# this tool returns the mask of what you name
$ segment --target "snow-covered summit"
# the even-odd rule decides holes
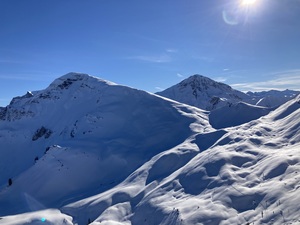
[[[0,108],[0,120],[8,120],[6,121],[18,120],[39,115],[45,116],[45,113],[49,113],[49,106],[45,107],[44,103],[48,105],[64,102],[64,107],[67,107],[68,104],[72,105],[79,99],[83,97],[88,98],[90,96],[83,96],[83,93],[93,93],[100,92],[99,89],[104,89],[108,86],[112,86],[116,85],[115,83],[103,80],[99,78],[91,76],[87,74],[80,73],[76,73],[72,72],[62,76],[54,80],[46,89],[38,91],[28,92],[24,95],[13,98],[9,105],[5,107]],[[91,98],[98,97],[92,95]],[[96,89],[99,91],[92,91]]]
[[[15,99],[4,111],[0,124],[0,215],[30,211],[32,206],[28,199],[17,197],[22,193],[32,197],[47,207],[56,207],[84,196],[90,195],[107,189],[124,179],[140,165],[156,154],[179,144],[196,132],[206,129],[211,129],[206,116],[202,111],[192,107],[164,99],[162,97],[138,90],[108,82],[88,75],[71,73],[59,78],[52,82],[49,87],[44,90],[32,92],[32,95]],[[15,185],[7,189],[5,187],[10,177]],[[36,177],[47,177],[47,182]]]
[[[177,84],[161,92],[158,92],[157,94],[171,99],[201,108],[201,109],[210,110],[224,106],[234,102],[238,102],[249,97],[242,92],[232,89],[230,86],[220,82],[217,82],[207,77],[200,75],[193,75]]]
[[[56,80],[44,90],[30,92],[14,101],[4,109],[4,119],[0,119],[0,225],[18,224],[83,225],[89,224],[94,225],[104,224],[133,225],[147,224],[160,225],[179,225],[209,224],[213,225],[246,224],[299,224],[300,178],[300,96],[286,103],[267,115],[260,117],[262,111],[270,109],[239,102],[209,112],[142,91],[104,81],[87,75],[77,74],[69,74]],[[21,113],[18,118],[12,118],[14,110],[21,112],[33,112],[27,115]],[[219,119],[220,124],[212,128],[207,117],[211,120]],[[201,88],[205,89],[201,82]]]
[[[96,82],[100,82],[111,85],[117,85],[114,83],[109,81],[103,80],[99,78],[83,73],[70,72],[70,73],[64,75],[56,79],[50,84],[48,88],[51,89],[53,88],[68,89],[72,84],[77,83],[77,85],[79,81],[80,85],[87,85],[89,84],[93,86],[94,83]]]
[[[270,108],[274,108],[279,106],[294,98],[296,95],[300,94],[300,91],[294,91],[288,90],[282,91],[270,90],[272,91],[254,92],[249,92],[245,93],[234,89],[228,85],[220,82],[215,81],[207,77],[200,75],[193,75],[177,84],[161,92],[157,92],[157,94],[183,103],[195,106],[202,109],[210,111],[216,109],[223,107],[226,107],[234,103],[243,102],[254,105],[266,107]]]

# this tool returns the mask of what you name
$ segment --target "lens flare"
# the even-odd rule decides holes
[[[246,6],[252,5],[256,3],[256,0],[242,0],[242,5],[248,5]]]
[[[225,9],[222,13],[223,19],[226,24],[234,26],[232,25],[238,25],[239,23],[237,16],[233,13],[229,11],[225,11]]]

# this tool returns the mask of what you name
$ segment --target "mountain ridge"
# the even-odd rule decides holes
[[[215,108],[224,106],[233,102],[241,101],[243,99],[247,97],[247,95],[243,93],[233,89],[229,85],[219,82],[217,82],[209,78],[202,75],[193,75],[177,84],[161,92],[157,92],[156,94],[181,102],[198,107],[205,110],[211,110]]]
[[[72,171],[76,171],[76,167],[80,167],[84,171],[94,173],[95,169],[87,165],[86,156],[96,158],[89,163],[99,170],[105,170],[105,167],[109,168],[106,173],[100,176],[94,181],[94,177],[71,187],[65,188],[65,194],[79,195],[102,183],[109,183],[115,180],[122,180],[140,164],[160,151],[170,148],[182,142],[201,127],[189,127],[194,123],[202,123],[209,129],[208,121],[201,118],[201,111],[191,107],[163,99],[158,96],[134,89],[97,79],[84,74],[69,74],[55,80],[44,91],[32,92],[32,96],[14,99],[7,108],[5,119],[0,121],[0,134],[4,140],[0,144],[1,154],[4,165],[16,165],[7,170],[0,168],[2,176],[0,184],[3,187],[9,178],[13,178],[15,185],[22,185],[24,192],[30,195],[35,194],[38,199],[48,202],[48,206],[58,207],[59,198],[64,197],[49,191],[45,193],[36,191],[29,185],[36,182],[33,180],[27,184],[18,180],[25,180],[24,176],[31,181],[30,174],[38,174],[42,171],[49,174],[49,185],[55,190],[53,183],[60,172],[47,171],[47,165],[42,161],[49,161],[50,164],[54,164],[58,171],[63,171],[67,176]],[[26,208],[27,200],[13,198],[8,193],[6,199],[1,193],[0,205],[8,202],[12,203],[3,213],[7,210],[13,211],[14,207]],[[76,163],[67,159],[67,155],[77,158],[76,154],[82,157]],[[28,153],[25,157],[16,157],[16,154],[21,156],[24,147]],[[68,183],[77,182],[76,176],[70,176]],[[18,138],[18,143],[13,144],[8,142]],[[13,193],[16,186],[13,186],[7,190]],[[124,171],[118,176],[117,169]],[[40,164],[44,166],[38,170],[36,169]],[[39,186],[45,188],[45,184],[40,183]],[[48,154],[59,160],[53,160]],[[152,109],[147,112],[146,108]],[[41,159],[36,162],[35,158]],[[58,148],[52,146],[62,146]]]
[[[116,84],[83,74],[68,74],[55,80],[46,89],[29,93],[12,101],[4,110],[0,125],[0,225],[15,225],[31,224],[70,225],[101,224],[128,225],[152,224],[167,225],[212,224],[212,225],[247,224],[255,223],[280,225],[285,223],[296,224],[300,222],[298,218],[300,195],[300,131],[300,95],[293,99],[256,119],[250,118],[237,124],[227,123],[238,119],[239,113],[232,117],[232,112],[245,112],[250,109],[260,113],[266,107],[256,106],[238,102],[216,109],[210,112],[153,94]],[[217,121],[214,117],[221,118],[221,128],[209,120]]]
[[[288,101],[297,96],[300,92],[287,90],[283,91],[277,91],[273,90],[261,92],[249,92],[245,93],[234,89],[230,86],[221,82],[215,81],[205,76],[196,74],[191,76],[176,84],[164,90],[165,91],[157,92],[156,94],[178,101],[184,103],[195,106],[202,109],[210,111],[219,108],[229,105],[233,103],[237,103],[241,101],[249,104],[266,107],[273,108],[283,104]]]

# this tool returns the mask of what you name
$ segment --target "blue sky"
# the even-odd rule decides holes
[[[258,0],[252,5],[243,5],[241,0],[125,0],[42,0],[2,0],[0,4],[0,107],[8,104],[12,97],[25,94],[29,90],[38,90],[46,88],[54,79],[71,71],[87,73],[107,80],[152,92],[167,88],[194,74],[200,74],[231,85],[238,90],[293,89],[300,89],[300,0]]]

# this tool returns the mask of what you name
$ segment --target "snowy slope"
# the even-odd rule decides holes
[[[209,117],[210,124],[215,128],[217,129],[229,127],[236,126],[255,120],[270,113],[270,112],[275,109],[271,108],[268,108],[264,107],[256,106],[242,102],[237,102],[239,103],[234,103],[224,107],[216,109],[210,112]]]
[[[194,75],[161,92],[159,92],[156,94],[187,104],[192,105],[205,110],[210,110],[225,106],[231,103],[242,101],[244,99],[248,98],[248,96],[242,92],[233,89],[229,86],[223,83],[217,82],[207,77],[200,75]]]
[[[270,90],[272,91],[253,92],[247,92],[247,96],[248,95],[256,102],[255,104],[259,106],[270,107],[275,107],[283,104],[299,95],[300,93],[299,91],[288,90],[280,91],[274,90]]]
[[[158,92],[157,94],[171,99],[203,109],[209,111],[230,105],[233,103],[244,102],[250,104],[264,107],[273,108],[277,107],[296,97],[300,92],[291,90],[279,91],[273,90],[269,91],[257,92],[247,92],[246,94],[230,87],[230,86],[223,83],[217,82],[207,77],[200,75],[194,75],[161,92]]]
[[[38,211],[31,213],[26,213],[17,215],[9,216],[0,219],[0,224],[13,225],[25,225],[23,224],[30,225],[39,225],[43,224],[52,225],[73,225],[72,219],[73,218],[69,216],[61,213],[59,210],[55,209],[50,209],[46,210]]]
[[[6,174],[4,179],[1,175],[0,206],[0,224],[57,224],[130,225],[151,224],[172,225],[187,224],[221,225],[238,224],[299,224],[300,198],[300,96],[288,102],[267,115],[236,127],[218,129],[212,128],[208,121],[208,112],[140,91],[117,85],[82,74],[69,74],[57,80],[45,90],[33,93],[31,97],[18,98],[7,109],[0,123],[0,155],[1,174]],[[260,111],[261,107],[253,107],[246,104],[236,104],[236,109]],[[12,186],[6,187],[7,179],[14,174]],[[39,159],[34,164],[34,156],[39,153]],[[48,98],[39,98],[47,93]],[[8,214],[26,213],[12,216]]]
[[[0,215],[5,215],[43,209],[51,207],[59,207],[70,202],[108,189],[126,178],[133,171],[156,154],[179,144],[192,134],[209,126],[206,115],[199,110],[185,105],[179,104],[145,92],[114,84],[83,74],[70,73],[56,80],[46,89],[13,99],[10,105],[6,108],[0,121],[0,171],[1,175],[0,182]],[[13,179],[13,185],[6,188],[9,178]]]
[[[197,134],[194,138],[183,143],[154,157],[133,173],[122,183],[106,192],[63,207],[64,212],[73,216],[74,220],[82,224],[90,218],[94,224],[187,224],[299,224],[300,178],[300,152],[299,147],[300,134],[299,130],[300,122],[300,106],[299,99],[283,106],[268,116],[241,126],[230,129]],[[186,159],[189,154],[193,156],[187,163]]]

